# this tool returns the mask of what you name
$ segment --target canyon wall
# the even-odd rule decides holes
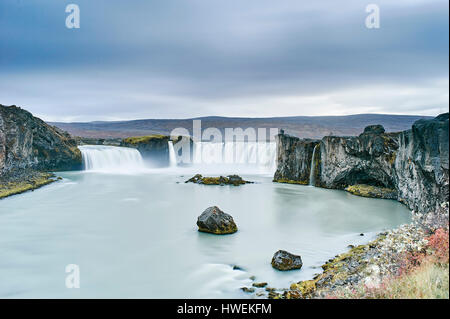
[[[277,161],[278,165],[273,179],[278,182],[283,182],[307,185],[309,184],[311,164],[314,147],[319,144],[320,140],[301,139],[287,135],[283,133],[276,136],[277,148]]]
[[[32,169],[46,171],[81,169],[82,157],[75,140],[67,133],[57,128],[50,126],[30,113],[16,106],[4,106],[0,104],[0,175],[13,171],[27,169]]]
[[[381,125],[368,126],[360,136],[349,137],[326,136],[319,142],[304,140],[283,134],[277,135],[278,166],[274,178],[276,182],[300,182],[305,185],[311,170],[311,164],[314,144],[318,144],[313,167],[317,167],[316,172],[315,185],[327,188],[344,189],[352,185],[367,185],[382,189],[389,189],[389,199],[394,194],[396,199],[407,205],[410,209],[423,213],[427,213],[436,209],[436,205],[449,200],[449,162],[448,158],[449,140],[448,132],[449,126],[448,112],[430,120],[420,120],[414,123],[410,130],[397,133],[386,133]]]
[[[123,139],[120,145],[124,147],[129,147],[137,149],[140,153],[145,161],[149,162],[152,166],[163,167],[169,165],[169,136],[161,135],[151,135],[147,136],[137,137],[132,137]]]

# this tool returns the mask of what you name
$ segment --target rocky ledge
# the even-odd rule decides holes
[[[398,196],[397,192],[393,189],[368,185],[361,185],[357,184],[359,185],[351,185],[345,188],[346,191],[350,193],[355,195],[364,197],[375,198],[388,199],[397,200]]]
[[[245,184],[254,183],[249,181],[243,180],[241,176],[235,175],[230,175],[226,177],[221,176],[219,177],[204,177],[200,174],[196,174],[195,176],[184,182],[187,183],[193,183],[205,185],[218,185],[222,186],[227,185],[239,186]]]
[[[61,178],[55,176],[53,173],[45,172],[39,172],[31,170],[25,170],[17,172],[10,172],[7,174],[0,176],[0,199],[10,196],[23,193],[28,191],[32,191],[43,186],[47,185],[56,181]]]
[[[30,113],[16,106],[6,106],[0,105],[0,199],[9,196],[21,193],[38,188],[58,180],[53,173],[47,171],[60,171],[81,169],[82,161],[81,153],[77,147],[77,141],[67,133],[47,124],[40,119],[35,117]]]

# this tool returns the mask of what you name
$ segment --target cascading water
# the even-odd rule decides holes
[[[276,142],[227,142],[223,143],[201,142],[195,142],[193,150],[194,151],[193,158],[194,164],[209,164],[224,165],[236,167],[249,167],[256,168],[259,172],[268,173],[273,173],[276,169]]]
[[[170,167],[175,167],[177,166],[177,162],[176,155],[173,144],[173,142],[171,141],[168,142],[169,155],[169,159]]]
[[[132,148],[109,146],[86,145],[84,146],[79,146],[82,156],[84,168],[87,171],[94,171],[112,173],[131,173],[141,171],[147,169],[141,155],[138,150]]]
[[[318,146],[318,145],[319,144],[315,145],[313,150],[311,162],[310,171],[309,185],[311,186],[315,186],[315,156],[316,150]]]

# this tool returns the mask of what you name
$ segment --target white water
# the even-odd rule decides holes
[[[169,141],[168,144],[169,153],[169,157],[170,167],[176,167],[177,165],[177,161],[175,152],[174,148],[173,143],[172,141]]]
[[[84,167],[86,171],[102,172],[107,173],[134,173],[142,171],[146,169],[144,162],[141,155],[138,150],[132,148],[109,146],[87,145],[85,146],[78,146],[82,154]]]
[[[238,168],[247,167],[252,169],[253,172],[255,168],[260,172],[270,174],[275,172],[276,168],[276,142],[229,142],[221,143],[199,142],[195,142],[193,152],[194,152],[193,159],[194,164],[228,166],[230,166]]]
[[[311,186],[315,186],[315,164],[314,166],[315,160],[314,162],[315,154],[316,150],[318,146],[318,144],[316,144],[313,150],[311,163],[310,172],[309,185]]]

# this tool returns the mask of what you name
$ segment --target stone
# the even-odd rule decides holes
[[[200,174],[196,174],[196,175],[184,182],[187,183],[193,183],[205,185],[221,185],[219,186],[228,185],[239,186],[245,184],[254,183],[249,181],[243,180],[241,176],[235,175],[230,175],[226,177],[222,176],[216,177],[204,177]]]
[[[243,292],[250,293],[254,293],[255,291],[255,289],[253,288],[244,287],[240,288]]]
[[[301,268],[303,264],[302,261],[301,256],[295,255],[283,250],[278,250],[274,255],[271,263],[273,268],[282,271],[292,270]]]
[[[216,206],[213,206],[206,209],[198,218],[197,223],[198,229],[200,232],[204,232],[222,235],[223,234],[229,234],[234,233],[238,230],[236,225],[232,217],[222,211]]]
[[[82,163],[82,156],[80,151],[77,147],[77,142],[68,133],[50,125],[23,109],[14,105],[10,106],[5,106],[0,104],[0,175],[6,174],[12,171],[21,171],[26,169],[30,169],[42,171],[57,171],[81,169]]]
[[[379,135],[385,133],[385,130],[383,126],[381,125],[371,125],[366,127],[365,128],[363,134],[374,134]]]

